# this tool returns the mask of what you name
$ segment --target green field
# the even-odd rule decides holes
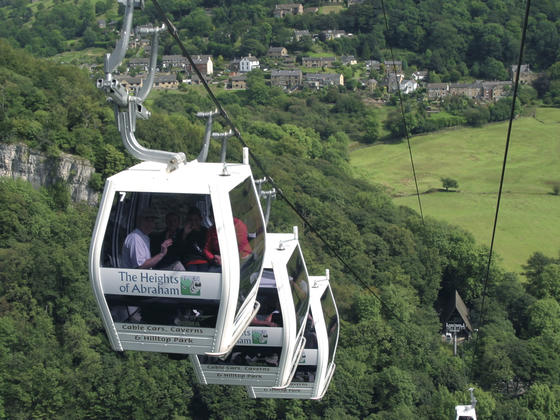
[[[557,257],[560,250],[560,196],[553,196],[551,182],[560,182],[560,109],[538,108],[534,117],[522,117],[513,122],[509,152],[495,242],[495,250],[508,270],[522,272],[521,267],[533,252],[540,251],[549,256]],[[463,128],[446,130],[429,135],[412,137],[411,142],[424,216],[446,221],[460,226],[471,232],[479,243],[489,245],[491,237],[507,132],[507,122],[488,125],[482,128]],[[396,204],[407,205],[418,211],[419,207],[414,185],[407,143],[381,144],[351,151],[351,162],[358,175],[372,182],[384,185],[393,196]],[[441,177],[448,177],[457,180],[459,184],[458,192],[442,192]]]

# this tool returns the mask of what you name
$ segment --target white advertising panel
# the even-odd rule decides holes
[[[134,296],[207,299],[220,300],[221,291],[221,274],[217,273],[173,271],[108,268],[101,268],[101,275],[103,291],[106,294]]]

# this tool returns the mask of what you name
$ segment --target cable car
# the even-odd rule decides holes
[[[339,333],[339,320],[337,308],[329,282],[329,275],[327,270],[326,276],[313,276],[309,278],[312,285],[310,299],[310,315],[305,333],[306,345],[293,378],[288,387],[281,389],[259,386],[251,386],[247,388],[249,395],[254,398],[280,398],[303,399],[322,399],[330,383],[336,367],[334,361]]]
[[[169,172],[166,163],[144,162],[107,179],[90,247],[90,278],[111,345],[116,351],[137,350],[185,354],[192,353],[222,356],[228,353],[255,316],[259,306],[256,298],[265,252],[265,226],[262,212],[246,154],[242,164],[200,163],[195,161],[184,164]],[[186,227],[175,231],[172,245],[151,242],[157,240],[149,235],[166,227],[168,217],[179,219],[191,214],[199,215],[201,229],[208,225],[207,240],[211,245],[185,239]],[[209,264],[202,256],[213,256]],[[198,257],[187,256],[198,252]]]
[[[456,416],[456,420],[477,420],[476,411],[475,409],[477,401],[474,395],[474,388],[469,388],[471,399],[471,405],[461,405],[455,406]]]
[[[259,311],[228,356],[224,359],[214,357],[195,355],[190,356],[198,381],[203,384],[252,385],[258,384],[270,387],[284,387],[288,385],[294,373],[301,356],[305,343],[304,331],[309,311],[309,281],[307,271],[298,240],[296,227],[293,234],[267,234],[266,254],[263,273],[257,298],[261,305]]]

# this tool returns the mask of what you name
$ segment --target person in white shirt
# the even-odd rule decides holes
[[[149,234],[153,232],[155,227],[155,222],[157,217],[155,213],[152,209],[145,209],[140,214],[138,222],[138,227],[127,236],[124,243],[121,255],[121,264],[122,268],[133,268],[148,269],[153,267],[159,263],[167,253],[168,247],[172,245],[173,239],[166,239],[161,243],[160,252],[152,257],[150,247],[150,239]]]

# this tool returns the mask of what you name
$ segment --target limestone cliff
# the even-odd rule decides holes
[[[99,195],[89,187],[88,183],[95,170],[89,161],[72,155],[61,153],[60,157],[50,158],[40,152],[32,150],[24,144],[0,144],[0,176],[25,179],[37,188],[42,186],[47,187],[59,180],[65,181],[69,187],[72,201],[86,201],[92,205],[98,203]]]

